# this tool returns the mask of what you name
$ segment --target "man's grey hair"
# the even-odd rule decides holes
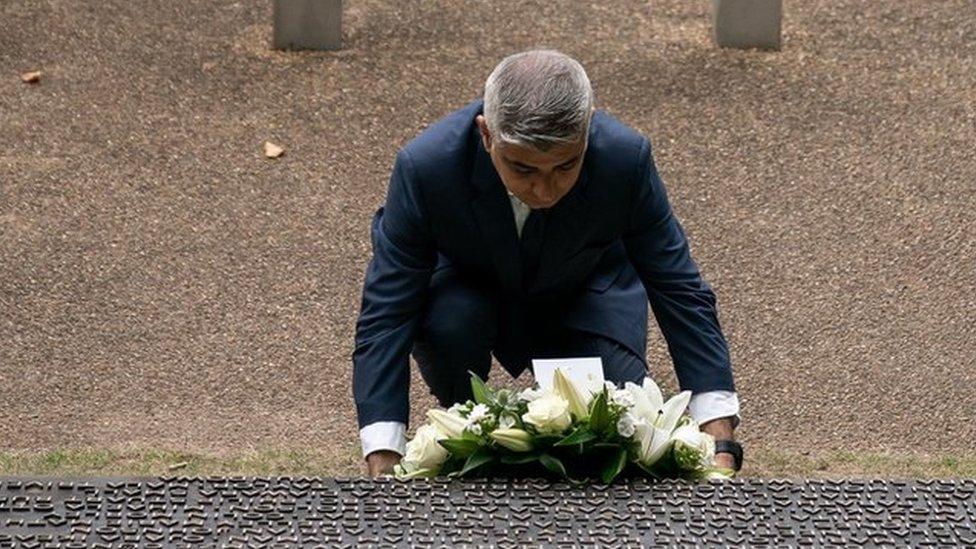
[[[526,51],[508,56],[497,65],[485,83],[483,112],[492,138],[508,143],[531,147],[545,152],[555,144],[571,143],[587,137],[594,98],[589,78],[579,62],[559,51],[542,49]]]

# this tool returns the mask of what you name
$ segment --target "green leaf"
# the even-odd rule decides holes
[[[597,394],[590,406],[589,428],[591,432],[598,433],[605,432],[610,421],[606,390]]]
[[[483,439],[478,435],[476,435],[469,430],[465,430],[459,438],[468,441],[476,442],[480,445]]]
[[[474,399],[476,403],[488,405],[492,402],[491,391],[477,374],[469,370],[471,377],[471,386]]]
[[[521,453],[505,454],[500,457],[500,463],[508,465],[516,465],[528,463],[538,460],[540,456],[538,453],[530,452],[525,453]]]
[[[555,443],[554,446],[571,446],[588,442],[598,438],[596,434],[582,427],[580,427],[573,431],[572,433]]]
[[[438,469],[421,469],[410,473],[397,474],[397,478],[405,480],[423,478],[435,478],[438,474]]]
[[[442,466],[440,470],[440,474],[446,476],[451,476],[451,474],[460,470],[467,458],[462,458],[452,455],[451,454]]]
[[[480,442],[462,438],[455,438],[453,439],[442,439],[438,441],[440,445],[447,449],[452,454],[463,458],[467,458],[481,448]]]
[[[638,467],[649,476],[656,479],[661,479],[663,476],[651,468],[644,465],[638,462],[634,462],[637,467]]]
[[[562,462],[557,458],[547,453],[542,453],[539,457],[539,461],[548,469],[564,478],[568,478],[568,475]]]
[[[458,474],[459,476],[463,476],[486,464],[494,461],[495,457],[492,453],[483,449],[469,456],[463,467]]]
[[[592,445],[593,450],[601,450],[605,451],[614,450],[618,449],[622,447],[619,443],[605,442],[597,442]]]
[[[601,477],[604,483],[608,484],[619,475],[626,465],[627,461],[627,453],[624,448],[620,448],[605,465],[601,473]]]
[[[534,438],[534,443],[539,447],[544,447],[549,446],[554,444],[563,438],[563,437],[559,435],[543,434],[536,434],[532,437]]]

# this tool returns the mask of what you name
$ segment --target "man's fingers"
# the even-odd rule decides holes
[[[715,464],[721,467],[725,467],[730,469],[734,469],[735,461],[734,456],[729,453],[723,452],[715,454]]]
[[[387,450],[379,450],[366,455],[366,463],[368,475],[373,478],[384,475],[391,476],[395,465],[400,462],[401,458],[400,454]]]

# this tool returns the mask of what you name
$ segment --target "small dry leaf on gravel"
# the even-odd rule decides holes
[[[266,141],[264,144],[264,153],[267,158],[277,158],[284,154],[284,149],[276,144]]]
[[[41,71],[32,71],[30,72],[26,72],[21,75],[21,80],[25,83],[35,83],[39,82],[42,74]]]
[[[189,462],[180,462],[170,465],[167,469],[172,470],[183,468],[187,466]]]

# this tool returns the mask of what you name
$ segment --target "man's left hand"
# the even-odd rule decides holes
[[[732,420],[729,416],[710,421],[701,425],[701,430],[711,435],[717,440],[734,440],[734,430]],[[735,460],[733,455],[725,452],[715,454],[715,466],[731,469],[735,469]]]

